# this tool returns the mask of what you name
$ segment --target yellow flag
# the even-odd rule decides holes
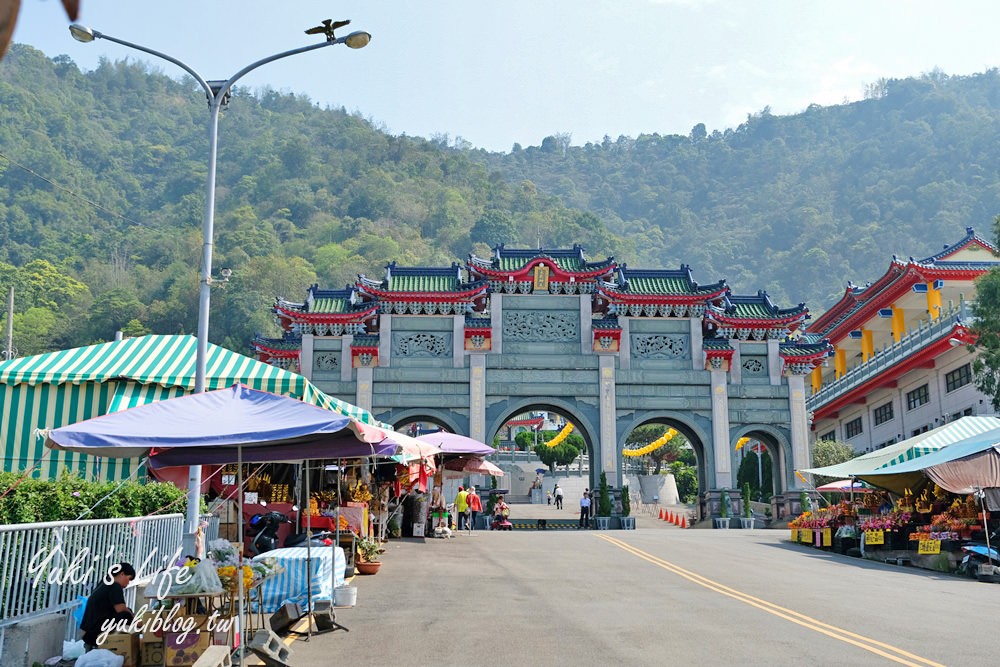
[[[742,437],[736,442],[735,450],[738,451],[750,441],[750,437]]]

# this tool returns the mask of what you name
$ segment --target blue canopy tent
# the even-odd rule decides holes
[[[289,397],[273,394],[238,384],[230,388],[177,397],[86,420],[51,430],[46,435],[45,445],[53,449],[113,457],[129,457],[149,455],[152,465],[194,465],[208,463],[238,463],[237,489],[243,490],[242,462],[253,462],[348,458],[371,456],[406,456],[414,446],[410,438]],[[417,443],[420,455],[432,456],[440,450],[428,444]],[[243,520],[238,522],[238,541],[243,544]],[[243,602],[242,578],[237,576],[241,609]]]

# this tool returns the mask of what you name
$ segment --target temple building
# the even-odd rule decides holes
[[[280,339],[257,338],[252,345],[261,361],[294,367],[328,393],[370,410],[380,419],[395,426],[426,422],[491,443],[507,422],[533,412],[551,412],[572,423],[588,445],[592,486],[603,471],[613,487],[622,479],[622,449],[631,430],[646,423],[667,423],[685,435],[698,459],[702,516],[718,515],[719,492],[727,488],[736,498],[737,441],[746,435],[758,439],[771,455],[775,472],[775,517],[798,510],[800,485],[793,471],[810,465],[805,378],[827,360],[832,348],[822,337],[801,333],[810,314],[804,304],[782,309],[763,291],[747,296],[735,295],[723,280],[701,286],[688,266],[672,269],[632,269],[611,257],[591,262],[580,245],[567,249],[517,249],[499,245],[486,257],[470,255],[465,264],[446,267],[400,267],[393,261],[379,280],[362,275],[344,290],[328,291],[312,285],[302,303],[277,299],[273,309],[284,334]]]
[[[968,351],[970,311],[967,304],[975,299],[975,279],[1000,264],[996,247],[969,227],[963,239],[924,259],[893,257],[887,270],[878,280],[861,287],[849,284],[841,299],[807,328],[807,336],[827,339],[835,346],[829,364],[816,367],[811,374],[811,394],[806,402],[812,418],[811,440],[838,440],[850,443],[861,454],[893,444],[967,415],[993,414],[990,400],[976,389],[972,379],[972,357]]]

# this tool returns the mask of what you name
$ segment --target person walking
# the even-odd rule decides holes
[[[454,503],[457,516],[457,530],[462,530],[466,519],[466,513],[468,509],[468,501],[467,503],[468,494],[461,485],[460,485]]]
[[[587,528],[589,524],[589,517],[591,504],[591,500],[588,492],[584,491],[580,501],[580,515],[578,529]]]
[[[563,509],[563,489],[556,482],[553,492],[555,503],[557,509]]]
[[[471,525],[467,526],[470,531],[475,530],[475,526],[478,515],[482,512],[482,505],[480,496],[478,495],[474,486],[470,486],[467,496],[467,501],[471,516]]]

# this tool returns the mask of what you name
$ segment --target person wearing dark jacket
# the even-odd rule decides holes
[[[87,601],[80,628],[83,632],[83,640],[88,651],[97,648],[97,641],[103,631],[104,624],[109,621],[130,620],[134,617],[124,598],[124,590],[136,576],[135,570],[131,564],[123,562],[112,567],[101,583],[97,585]]]

